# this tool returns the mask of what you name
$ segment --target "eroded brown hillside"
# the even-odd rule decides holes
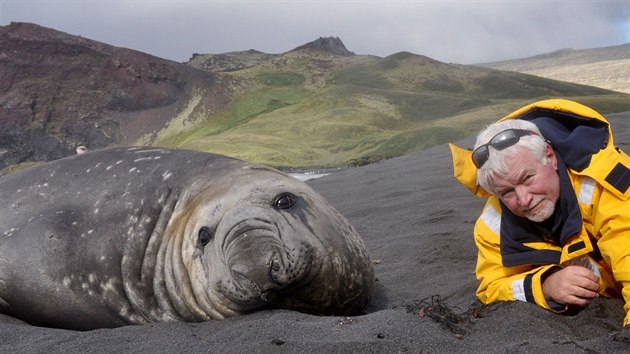
[[[226,103],[225,92],[211,74],[180,63],[162,59],[130,49],[120,48],[32,24],[12,23],[0,29],[0,168],[24,161],[50,160],[72,154],[77,146],[84,145],[91,149],[101,148],[111,144],[132,142],[140,136],[154,132],[162,128],[190,98],[191,93],[201,94],[206,105],[218,109]]]

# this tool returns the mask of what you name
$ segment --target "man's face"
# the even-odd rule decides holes
[[[544,153],[548,160],[546,166],[533,157],[530,151],[522,149],[517,149],[510,160],[508,159],[507,166],[510,172],[504,176],[496,176],[490,180],[492,191],[515,215],[526,218],[535,222],[541,222],[547,219],[553,214],[556,203],[559,198],[560,188],[559,177],[557,173],[557,160],[553,150],[548,144]]]

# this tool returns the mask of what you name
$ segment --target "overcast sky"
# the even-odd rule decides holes
[[[268,53],[282,53],[321,37],[333,36],[341,38],[347,48],[357,54],[370,54],[382,57],[402,51],[425,55],[444,62],[466,64],[526,57],[564,48],[585,49],[630,43],[630,0],[604,1],[591,0],[465,1],[433,1],[411,0],[404,1],[332,0],[287,1],[257,0],[241,1],[185,0],[0,0],[0,22],[3,26],[13,22],[29,22],[114,45],[133,49],[180,62],[186,62],[193,53],[219,53],[252,49]]]

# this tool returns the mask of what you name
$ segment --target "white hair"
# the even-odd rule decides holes
[[[532,131],[538,135],[530,135],[521,137],[516,144],[503,150],[496,150],[492,146],[488,146],[489,150],[489,157],[485,164],[477,170],[477,182],[479,186],[490,192],[490,180],[498,176],[506,176],[509,172],[506,162],[514,156],[516,152],[524,150],[529,151],[532,157],[545,165],[547,164],[547,159],[545,155],[546,141],[535,124],[529,121],[518,119],[511,119],[492,124],[481,131],[477,137],[474,149],[489,142],[496,134],[509,129],[522,129]]]

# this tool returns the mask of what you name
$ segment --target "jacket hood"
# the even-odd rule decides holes
[[[562,99],[554,99],[536,102],[519,109],[499,120],[520,119],[529,120],[536,124],[545,138],[550,141],[554,148],[569,168],[577,172],[586,171],[591,163],[592,156],[608,146],[614,146],[612,134],[609,124],[604,117],[592,109],[576,102]],[[486,197],[492,195],[477,184],[477,170],[472,161],[472,151],[449,144],[453,160],[454,176],[475,195],[481,197]]]

